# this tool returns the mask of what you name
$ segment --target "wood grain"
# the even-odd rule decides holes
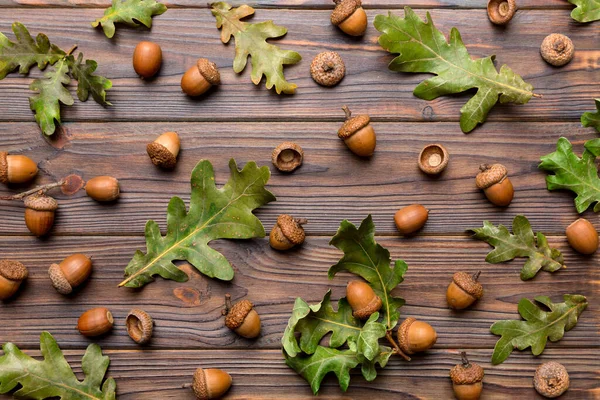
[[[152,30],[124,28],[118,30],[114,40],[106,39],[100,29],[92,29],[89,24],[99,12],[89,9],[74,10],[18,9],[0,15],[0,32],[9,33],[11,23],[17,20],[28,26],[32,33],[44,32],[60,47],[69,48],[76,42],[87,57],[97,60],[100,66],[98,72],[113,80],[114,87],[107,96],[114,106],[105,109],[90,101],[63,108],[62,121],[166,121],[214,121],[283,120],[288,121],[339,120],[341,104],[346,104],[357,112],[366,112],[376,120],[401,121],[458,121],[461,107],[473,94],[445,96],[433,101],[424,101],[413,96],[412,91],[428,75],[395,73],[388,70],[386,65],[393,59],[377,43],[378,32],[371,26],[364,39],[353,39],[342,34],[330,24],[328,10],[262,10],[253,20],[260,21],[271,19],[289,29],[288,35],[277,43],[283,47],[300,52],[303,57],[302,63],[286,68],[286,79],[299,85],[297,95],[278,96],[261,85],[257,87],[250,82],[250,69],[237,76],[231,68],[234,51],[234,45],[223,46],[213,16],[206,9],[174,9],[157,19]],[[600,90],[600,51],[597,46],[600,24],[581,25],[574,22],[565,10],[527,10],[520,12],[507,28],[489,27],[485,10],[433,10],[433,20],[446,35],[454,25],[458,28],[472,56],[479,57],[497,54],[497,65],[508,64],[534,86],[543,99],[533,99],[526,105],[497,105],[488,117],[492,121],[578,121],[583,111],[593,109],[593,100]],[[41,73],[34,71],[29,78],[12,74],[3,81],[0,93],[1,121],[33,121],[28,101],[30,81]],[[201,99],[190,99],[179,90],[182,73],[199,57],[209,57],[220,67],[223,84]],[[336,89],[318,87],[309,76],[309,63],[315,55],[324,50],[337,50],[345,60],[348,74]],[[157,41],[163,48],[164,62],[159,76],[151,81],[139,80],[131,65],[131,55],[136,44],[145,39]],[[547,26],[572,38],[577,49],[575,59],[563,69],[548,66],[539,55],[539,45],[548,33]],[[386,9],[369,10],[370,23],[377,14],[387,13]],[[481,29],[483,20],[487,29]]]

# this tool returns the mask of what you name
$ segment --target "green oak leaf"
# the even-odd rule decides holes
[[[14,392],[14,397],[40,400],[50,398],[59,398],[63,400],[116,400],[116,384],[113,378],[108,378],[102,384],[110,362],[109,357],[103,355],[100,347],[94,343],[89,345],[82,359],[82,369],[85,376],[84,381],[79,381],[64,357],[54,338],[47,332],[42,332],[40,339],[40,348],[44,361],[38,361],[23,353],[16,345],[9,343],[2,346],[4,354],[0,359],[0,394],[6,394],[21,385],[20,389]]]
[[[342,221],[339,229],[329,244],[343,251],[344,255],[338,262],[329,269],[328,275],[331,280],[339,271],[347,271],[360,276],[366,280],[381,299],[383,304],[380,311],[385,326],[391,330],[396,326],[400,314],[398,310],[405,302],[402,298],[392,296],[391,291],[403,281],[403,277],[408,267],[404,261],[397,260],[391,268],[390,252],[375,242],[375,226],[370,214],[358,228],[347,220]]]
[[[596,112],[586,112],[582,114],[581,118],[581,122],[584,127],[594,127],[600,133],[600,99],[595,99],[595,103],[597,110]]]
[[[86,60],[83,63],[83,54],[79,53],[77,60],[72,56],[68,56],[67,59],[70,69],[71,76],[78,81],[77,94],[80,101],[86,101],[88,100],[90,93],[96,102],[104,106],[112,105],[110,102],[106,101],[106,91],[112,87],[112,82],[107,78],[93,74],[97,67],[97,62],[93,60]]]
[[[49,64],[54,64],[65,56],[65,52],[55,45],[51,44],[47,36],[39,32],[35,41],[24,25],[18,22],[13,22],[12,29],[16,38],[16,42],[11,42],[4,34],[0,33],[0,80],[18,67],[21,74],[27,74],[32,66],[37,64],[38,68],[43,69]]]
[[[547,190],[554,190],[561,189],[573,191],[577,195],[575,199],[575,205],[578,213],[582,213],[595,203],[594,212],[600,211],[600,182],[596,165],[595,160],[600,154],[600,139],[595,139],[588,141],[584,144],[585,150],[581,158],[574,154],[571,143],[565,138],[561,136],[557,143],[557,150],[554,152],[541,157],[541,161],[539,168],[555,174],[546,176]]]
[[[240,172],[232,158],[229,163],[231,178],[220,190],[216,187],[213,167],[208,160],[201,160],[192,171],[191,180],[192,189],[189,213],[181,197],[174,197],[170,200],[167,210],[167,236],[162,236],[158,224],[151,220],[147,222],[145,233],[147,245],[147,252],[137,251],[125,270],[125,279],[119,286],[140,287],[154,280],[153,275],[159,275],[164,278],[181,282],[187,281],[188,276],[171,261],[178,260],[186,260],[198,270],[209,277],[224,280],[232,280],[234,273],[233,268],[222,254],[209,247],[208,243],[216,239],[246,239],[265,236],[265,230],[259,219],[251,211],[276,199],[265,187],[270,175],[269,167],[264,166],[259,168],[254,161],[247,163]]]
[[[301,56],[296,52],[282,49],[267,42],[267,39],[281,37],[287,33],[287,28],[275,25],[272,21],[257,23],[249,23],[240,20],[254,14],[254,8],[245,5],[235,8],[224,2],[211,3],[211,11],[217,22],[217,28],[221,29],[221,39],[223,43],[228,43],[232,35],[235,39],[236,54],[233,64],[233,68],[236,73],[243,71],[247,63],[247,59],[250,55],[252,65],[251,80],[256,86],[261,82],[263,74],[266,78],[266,88],[271,89],[274,85],[277,93],[293,94],[298,85],[286,81],[283,72],[283,65],[296,64],[301,60]]]
[[[112,38],[115,33],[115,23],[124,23],[131,26],[136,27],[140,26],[140,23],[150,29],[152,25],[152,17],[156,15],[160,15],[167,11],[167,6],[154,0],[112,0],[112,6],[106,9],[103,17],[98,19],[91,23],[92,27],[102,26],[103,32],[108,38]]]
[[[435,27],[429,13],[427,13],[427,22],[423,22],[409,7],[405,7],[405,19],[392,14],[376,16],[374,23],[376,29],[383,34],[379,39],[379,44],[390,53],[399,54],[389,65],[389,69],[399,72],[430,73],[437,75],[421,83],[414,89],[414,95],[425,100],[432,100],[440,96],[464,92],[476,88],[477,92],[461,109],[460,126],[464,133],[469,132],[485,121],[488,113],[497,102],[523,104],[527,103],[533,95],[533,86],[527,83],[507,66],[503,65],[498,73],[493,63],[495,56],[472,60],[457,29],[452,27],[448,43],[443,33]]]
[[[35,79],[30,86],[31,90],[38,93],[29,98],[31,110],[35,112],[35,118],[44,134],[50,136],[55,132],[56,126],[55,121],[61,123],[60,110],[60,103],[67,105],[72,105],[74,100],[71,94],[65,86],[70,83],[70,78],[68,75],[68,63],[64,58],[59,61],[48,71],[44,73],[45,79]]]
[[[495,248],[486,256],[486,261],[493,264],[509,261],[518,257],[527,257],[528,260],[523,267],[520,275],[522,280],[532,279],[541,269],[548,272],[553,272],[565,267],[563,257],[560,251],[549,247],[546,237],[539,231],[535,237],[528,219],[521,215],[517,215],[513,221],[513,234],[503,225],[494,226],[490,221],[484,221],[482,228],[469,229],[474,233],[474,238],[487,242]]]
[[[519,300],[518,311],[525,321],[517,320],[509,320],[499,321],[493,324],[490,329],[492,333],[501,337],[496,343],[492,357],[492,364],[499,364],[506,360],[515,348],[522,350],[531,347],[532,354],[537,356],[542,353],[548,340],[555,342],[563,338],[565,332],[571,330],[577,323],[578,317],[586,308],[588,304],[587,299],[580,295],[563,295],[564,303],[553,303],[548,296],[535,296],[535,301],[547,307],[551,311],[545,311],[526,298]]]
[[[357,354],[357,358],[361,361],[361,372],[364,378],[368,381],[373,381],[377,377],[376,364],[379,364],[381,368],[384,368],[389,360],[390,357],[394,354],[391,348],[384,346],[380,346],[380,352],[373,360],[369,360],[365,358],[359,354]]]
[[[362,328],[356,340],[357,348],[357,352],[360,356],[364,356],[369,361],[374,361],[382,353],[379,343],[379,339],[385,337],[387,331],[385,326],[378,321],[380,313],[376,312],[371,315]]]
[[[575,20],[582,23],[600,20],[600,0],[567,0],[572,4],[578,6],[571,12],[571,17]]]

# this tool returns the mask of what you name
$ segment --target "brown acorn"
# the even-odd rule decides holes
[[[114,321],[112,314],[107,308],[100,307],[88,310],[81,315],[78,321],[77,328],[82,335],[90,337],[102,335],[112,329]]]
[[[462,364],[455,365],[450,371],[450,377],[452,381],[454,394],[458,400],[478,400],[481,396],[483,385],[484,369],[477,364],[469,362],[465,352],[461,352]]]
[[[97,201],[102,202],[108,202],[116,200],[120,194],[120,188],[118,180],[116,178],[109,176],[99,176],[89,180],[86,184],[85,189],[88,196]]]
[[[126,326],[128,334],[133,341],[139,344],[145,344],[149,342],[153,333],[154,322],[150,315],[141,309],[132,309],[128,314],[126,318]]]
[[[320,85],[327,87],[331,87],[336,85],[344,78],[346,71],[345,65],[341,57],[337,52],[331,51],[328,51],[317,54],[311,63],[310,68],[311,77],[312,77],[314,81]]]
[[[535,390],[541,395],[547,398],[555,398],[561,396],[564,392],[568,390],[570,383],[569,375],[565,367],[561,364],[557,362],[552,361],[541,364],[536,370],[533,381]]]
[[[298,145],[292,142],[283,142],[274,149],[272,153],[272,163],[279,171],[286,172],[291,172],[298,168],[302,165],[304,153],[302,148]]]
[[[488,0],[487,9],[489,20],[493,23],[499,25],[504,25],[508,23],[513,17],[516,11],[516,0]]]
[[[483,190],[489,201],[495,205],[500,206],[508,206],[512,201],[514,194],[514,189],[512,183],[507,175],[507,170],[505,166],[501,164],[495,164],[491,165],[485,164],[480,166],[480,171],[476,178],[476,184],[478,188]]]
[[[448,287],[446,296],[448,305],[451,308],[460,310],[468,307],[483,296],[483,286],[477,281],[481,271],[479,271],[472,275],[465,272],[456,272],[453,276],[453,280]]]
[[[77,287],[89,278],[92,271],[92,263],[90,258],[82,254],[74,254],[66,258],[59,264],[52,264],[49,269],[49,274],[53,287],[60,293],[65,295],[69,294]]]
[[[362,7],[361,0],[333,0],[336,6],[331,15],[331,23],[334,25],[339,27],[345,33],[352,36],[363,36],[367,28],[367,17],[366,13]]]
[[[219,369],[206,369],[198,368],[195,372],[193,378],[192,389],[195,395],[198,400],[208,400],[220,398],[228,391],[232,383],[232,378],[228,373]]]
[[[437,334],[434,328],[429,324],[425,322],[419,321],[411,317],[405,320],[400,326],[397,331],[398,343],[402,351],[407,354],[411,355],[415,353],[424,351],[432,347],[437,342]]]
[[[376,137],[374,129],[370,124],[370,117],[367,115],[361,115],[354,117],[351,116],[351,112],[347,106],[343,106],[342,108],[346,114],[346,120],[342,126],[338,131],[339,138],[343,139],[345,143],[352,152],[359,156],[364,157],[371,156],[374,152],[376,145]]]
[[[38,169],[37,164],[28,157],[21,155],[10,155],[6,152],[0,152],[0,182],[5,183],[24,183],[30,181],[37,175]]]
[[[346,297],[348,302],[353,310],[353,316],[363,320],[368,319],[371,315],[382,307],[382,301],[380,297],[376,295],[371,286],[364,282],[357,280],[353,280],[348,283],[346,290]]]
[[[413,204],[402,208],[395,213],[394,218],[395,224],[399,232],[403,235],[409,235],[419,230],[424,226],[428,219],[428,215],[429,211],[423,206],[419,204]]]
[[[544,39],[540,48],[540,54],[545,61],[551,65],[559,67],[568,64],[573,58],[575,50],[573,43],[570,38],[562,34],[553,33],[549,35]]]
[[[147,41],[141,41],[135,48],[133,55],[133,66],[136,73],[143,78],[152,78],[159,70],[162,63],[162,51],[160,46],[155,43]]]
[[[176,165],[177,159],[180,149],[180,140],[178,134],[175,132],[165,132],[152,142],[147,145],[147,152],[153,164],[161,168],[168,169],[173,169]]]
[[[24,198],[25,212],[25,223],[30,232],[39,237],[47,234],[51,229],[54,223],[55,217],[55,212],[58,207],[56,200],[51,197],[41,194],[43,195],[34,195]]]
[[[222,313],[225,317],[225,325],[239,335],[246,338],[255,338],[260,334],[261,328],[261,322],[258,313],[254,310],[253,305],[249,300],[241,300],[231,307],[231,295],[227,294],[226,297],[226,306]]]
[[[23,264],[17,261],[7,260],[0,260],[0,300],[5,300],[13,296],[17,291],[22,283],[28,276],[28,270]]]
[[[220,84],[220,75],[216,64],[204,58],[197,59],[196,65],[195,65],[187,70],[183,76],[181,82],[181,88],[186,94],[193,97],[201,95],[207,91],[211,86]]]
[[[580,253],[588,255],[595,253],[599,246],[599,238],[598,233],[592,224],[587,219],[580,218],[569,225],[566,229],[566,237],[571,247]]]
[[[269,239],[269,243],[271,247],[277,250],[287,250],[295,246],[303,243],[305,239],[305,233],[302,226],[308,222],[306,219],[298,219],[286,214],[278,215],[277,221],[270,233]]]

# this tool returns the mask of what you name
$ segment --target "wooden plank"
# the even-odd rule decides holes
[[[421,100],[412,95],[413,88],[427,76],[420,74],[401,74],[388,71],[387,64],[393,58],[377,45],[378,32],[371,26],[365,39],[355,39],[345,36],[329,23],[329,10],[261,10],[255,21],[271,19],[289,29],[289,34],[279,42],[283,47],[299,51],[305,59],[298,65],[286,67],[286,78],[299,85],[298,93],[292,96],[278,96],[261,86],[256,88],[250,81],[250,71],[237,75],[232,71],[233,45],[223,47],[213,18],[206,9],[174,9],[156,19],[152,30],[121,28],[113,40],[106,39],[100,30],[91,28],[88,23],[98,15],[98,9],[12,9],[0,16],[0,31],[8,33],[12,22],[18,20],[27,25],[33,33],[44,32],[58,45],[68,49],[76,42],[85,55],[100,62],[99,73],[111,78],[115,84],[108,97],[115,106],[105,109],[90,101],[63,108],[63,121],[177,120],[181,121],[284,120],[289,121],[338,120],[343,103],[378,120],[403,121],[457,121],[462,106],[472,94],[442,97],[434,101]],[[458,28],[471,54],[476,58],[496,53],[498,65],[509,64],[545,97],[522,106],[498,105],[489,115],[489,120],[534,121],[578,121],[583,111],[593,108],[593,100],[600,90],[600,68],[593,61],[600,57],[597,46],[600,24],[579,25],[573,22],[565,10],[525,10],[505,29],[490,27],[481,30],[481,22],[488,24],[485,10],[434,10],[433,17],[437,26],[447,34],[454,25]],[[41,73],[35,70],[29,78],[12,74],[0,84],[1,121],[33,121],[28,100],[30,82]],[[220,68],[223,85],[197,101],[186,97],[180,90],[180,76],[200,56],[212,58]],[[334,89],[319,87],[309,76],[309,63],[315,55],[324,50],[337,50],[345,60],[348,72],[343,82]],[[547,26],[571,36],[577,48],[575,59],[560,71],[546,64],[539,56],[539,45],[548,33]],[[165,60],[159,78],[147,82],[139,79],[131,66],[131,53],[140,40],[154,40],[162,45]],[[370,22],[378,14],[387,13],[386,9],[369,10]]]
[[[235,350],[220,351],[216,350],[198,351],[188,350],[166,351],[112,351],[106,351],[111,360],[109,375],[116,379],[118,398],[122,400],[157,398],[164,399],[193,400],[194,396],[188,386],[197,367],[224,369],[232,375],[233,385],[227,395],[226,399],[283,399],[313,399],[309,384],[284,364],[281,353],[277,350],[259,351]],[[327,376],[322,384],[318,399],[362,399],[366,398],[429,399],[452,398],[451,382],[448,376],[449,369],[461,360],[456,349],[442,350],[434,349],[407,362],[393,358],[386,368],[380,371],[375,381],[366,383],[358,371],[353,371],[350,386],[346,393],[342,392],[332,374]],[[544,399],[533,390],[532,378],[539,363],[554,360],[558,360],[567,367],[570,379],[570,388],[560,399],[590,400],[598,398],[597,357],[585,351],[570,349],[551,349],[536,359],[529,355],[514,355],[506,362],[498,366],[489,365],[489,351],[476,350],[469,352],[469,359],[485,368],[483,399],[500,400],[509,397],[523,399]],[[79,366],[83,351],[68,351],[66,357],[80,378],[84,376]],[[27,351],[28,354],[38,356],[40,351]],[[10,396],[0,396],[0,400],[8,400]]]
[[[366,160],[353,156],[335,133],[341,123],[77,123],[65,125],[66,133],[54,146],[63,147],[61,151],[47,144],[34,123],[5,123],[0,125],[0,149],[28,155],[39,164],[41,171],[34,184],[46,183],[76,172],[87,180],[98,175],[113,175],[120,180],[123,194],[116,204],[97,204],[82,191],[71,197],[52,192],[59,200],[60,206],[53,234],[142,234],[147,220],[154,219],[164,228],[168,201],[173,196],[180,196],[187,204],[190,195],[189,176],[196,163],[203,158],[210,160],[215,168],[217,185],[223,185],[229,177],[228,160],[234,157],[241,165],[251,159],[271,168],[272,176],[267,187],[278,197],[277,201],[258,210],[257,214],[269,230],[281,212],[308,218],[307,233],[333,236],[343,218],[359,221],[371,212],[380,234],[397,235],[393,220],[394,212],[410,203],[422,203],[431,210],[430,218],[422,232],[426,235],[461,234],[467,229],[479,226],[485,219],[511,226],[514,215],[523,214],[530,218],[534,229],[549,234],[563,234],[565,227],[577,218],[572,194],[568,192],[551,192],[546,189],[544,172],[537,169],[540,156],[553,152],[558,138],[563,135],[573,141],[575,151],[581,155],[584,141],[596,137],[595,130],[581,128],[579,123],[487,123],[481,130],[469,135],[462,134],[457,123],[409,123],[401,124],[374,122],[379,144],[374,158]],[[493,207],[473,183],[480,164],[495,162],[506,164],[517,194],[510,208]],[[169,130],[178,131],[183,142],[177,170],[171,172],[161,171],[150,163],[144,147],[160,133]],[[292,175],[277,172],[270,162],[272,148],[285,140],[294,140],[305,149],[305,164]],[[430,178],[421,173],[416,164],[419,152],[427,143],[444,143],[450,154],[450,165],[440,178]],[[27,234],[21,202],[0,201],[0,234]],[[34,185],[7,188],[1,184],[0,196],[28,189]],[[583,215],[597,222],[594,212],[589,211]]]
[[[234,267],[237,274],[231,283],[208,279],[188,266],[183,267],[190,277],[189,283],[179,283],[159,279],[140,290],[116,288],[123,276],[123,270],[137,249],[145,250],[144,239],[135,237],[71,237],[52,237],[44,241],[26,237],[3,237],[0,241],[1,258],[20,260],[30,269],[30,279],[15,299],[2,305],[2,323],[0,327],[0,341],[15,341],[30,348],[36,346],[40,329],[51,331],[64,348],[81,348],[90,342],[75,330],[78,316],[87,309],[100,306],[108,307],[115,315],[116,323],[114,331],[97,341],[105,347],[134,349],[136,345],[128,338],[123,320],[131,308],[143,308],[157,320],[155,334],[150,348],[250,348],[254,349],[277,348],[297,296],[314,303],[320,301],[329,287],[333,289],[332,299],[343,297],[350,274],[343,273],[328,281],[327,271],[341,256],[341,252],[328,245],[329,238],[309,237],[302,248],[285,253],[272,250],[265,239],[249,241],[217,241],[211,245],[226,256]],[[464,347],[492,349],[498,337],[491,334],[488,329],[495,320],[519,318],[516,306],[520,298],[547,295],[560,302],[563,294],[580,294],[588,296],[590,303],[575,329],[567,333],[560,343],[547,345],[551,350],[569,347],[585,349],[599,348],[600,303],[596,301],[599,281],[598,256],[584,257],[576,255],[567,246],[564,237],[550,237],[550,243],[564,252],[568,268],[553,274],[540,272],[534,280],[523,282],[518,277],[524,260],[498,265],[486,264],[484,260],[490,248],[487,244],[465,237],[419,237],[409,240],[381,236],[378,241],[391,252],[393,259],[403,258],[409,266],[404,282],[394,291],[408,302],[401,310],[404,317],[413,316],[430,322],[438,331],[438,348]],[[94,271],[90,280],[76,295],[66,297],[59,294],[51,287],[47,273],[48,265],[76,252],[84,253],[93,258]],[[263,330],[256,342],[239,338],[225,327],[221,313],[225,293],[231,293],[234,299],[246,298],[252,301],[261,316]],[[453,273],[460,270],[471,272],[482,271],[480,280],[485,288],[485,295],[471,311],[455,312],[447,308],[445,294]]]

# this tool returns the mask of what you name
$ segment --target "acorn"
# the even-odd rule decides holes
[[[488,0],[487,9],[488,16],[490,21],[497,25],[504,25],[508,23],[513,17],[516,11],[516,0]]]
[[[500,206],[508,206],[512,201],[514,194],[514,189],[512,183],[507,175],[507,170],[505,166],[501,164],[495,164],[491,165],[485,164],[480,166],[480,171],[476,178],[476,184],[478,188],[483,190],[489,201],[495,205]]]
[[[0,182],[5,183],[24,183],[30,181],[37,175],[38,169],[37,164],[27,156],[19,155],[10,155],[6,152],[0,152]]]
[[[398,343],[402,351],[407,354],[411,355],[415,353],[424,351],[432,347],[437,342],[437,334],[434,328],[429,324],[425,322],[419,321],[411,317],[402,322],[397,332]]]
[[[53,287],[60,293],[66,295],[72,293],[73,289],[79,286],[88,279],[92,271],[92,263],[90,258],[82,254],[74,254],[64,259],[60,264],[52,264],[49,269],[49,274]]]
[[[453,385],[453,389],[455,396],[458,400],[478,400],[482,394],[483,385],[484,369],[477,364],[469,362],[465,352],[461,352],[462,364],[456,364],[450,371],[450,375]]]
[[[453,276],[453,280],[448,287],[446,295],[448,305],[450,308],[460,310],[468,307],[483,296],[483,286],[477,281],[481,271],[479,271],[472,275],[465,272],[456,272]]]
[[[220,85],[220,75],[216,64],[204,58],[197,59],[196,65],[188,69],[183,76],[181,80],[181,88],[186,94],[193,97],[201,95],[214,85]]]
[[[279,171],[286,172],[291,172],[298,168],[302,165],[304,153],[302,148],[298,145],[292,142],[283,142],[274,149],[272,153],[272,163]]]
[[[166,132],[161,135],[153,142],[147,145],[147,152],[153,164],[161,168],[168,169],[172,169],[175,167],[180,148],[180,140],[178,134],[175,132]]]
[[[128,334],[133,341],[139,344],[145,344],[149,342],[153,333],[154,322],[150,315],[141,309],[132,309],[128,314],[126,318],[126,326]]]
[[[371,286],[364,282],[357,280],[353,280],[348,283],[346,290],[346,298],[353,311],[353,317],[364,320],[369,318],[373,313],[379,310],[382,306],[382,301],[380,297],[376,295]]]
[[[572,40],[568,37],[566,35],[554,33],[547,36],[543,41],[540,48],[540,54],[545,61],[550,64],[557,67],[563,66],[569,63],[573,58],[575,50]]]
[[[228,391],[232,383],[232,377],[226,372],[219,369],[206,369],[198,368],[195,372],[193,378],[192,389],[195,395],[198,400],[207,400],[220,398]]]
[[[339,27],[345,33],[352,36],[363,36],[367,28],[367,17],[366,13],[362,7],[361,0],[334,0],[336,6],[331,15],[331,23],[334,25]]]
[[[364,157],[371,156],[375,150],[376,144],[376,137],[374,129],[370,124],[370,117],[367,115],[360,115],[355,117],[351,117],[351,112],[347,106],[343,106],[342,108],[346,114],[346,120],[342,126],[338,131],[339,138],[343,139],[345,143],[352,152],[359,156]]]
[[[566,229],[566,235],[569,245],[578,252],[586,255],[593,254],[599,248],[599,238],[598,233],[592,224],[586,219],[580,218],[569,225]]]
[[[568,373],[565,367],[561,364],[557,362],[552,361],[541,364],[536,370],[533,381],[535,390],[541,395],[547,398],[555,398],[561,396],[569,387],[570,381]]]
[[[399,232],[403,235],[409,235],[419,230],[424,226],[428,219],[428,215],[429,211],[423,206],[419,204],[412,204],[397,211],[394,216],[395,224]]]
[[[311,76],[315,82],[322,86],[329,87],[335,86],[344,78],[346,71],[345,65],[341,57],[337,52],[331,51],[328,51],[317,54],[311,63],[310,68]]]
[[[147,41],[141,41],[135,48],[133,55],[133,66],[136,73],[143,78],[151,78],[159,71],[162,63],[162,51],[160,46],[155,43]]]
[[[23,264],[17,261],[9,260],[0,260],[0,300],[5,300],[13,296],[17,291],[22,283],[28,276],[28,270]]]
[[[86,184],[85,189],[88,196],[97,201],[102,202],[108,202],[113,201],[119,197],[120,193],[119,181],[115,178],[110,176],[99,176],[89,180]]]
[[[112,314],[107,308],[101,307],[91,309],[83,313],[79,318],[77,328],[82,335],[89,337],[99,336],[111,330],[113,326],[114,320]]]
[[[261,328],[261,322],[258,313],[254,310],[253,305],[249,300],[241,300],[231,307],[231,295],[227,294],[226,297],[226,306],[222,313],[225,317],[225,325],[239,335],[246,338],[256,338],[260,334]]]
[[[287,250],[295,246],[303,243],[305,239],[305,233],[302,226],[308,222],[306,219],[293,218],[291,215],[283,214],[278,216],[277,221],[270,233],[269,239],[269,243],[271,247],[277,250]]]
[[[56,200],[51,197],[41,194],[29,196],[24,199],[25,211],[25,223],[30,232],[39,237],[47,234],[51,229],[54,223],[55,217],[55,212],[59,206]]]

